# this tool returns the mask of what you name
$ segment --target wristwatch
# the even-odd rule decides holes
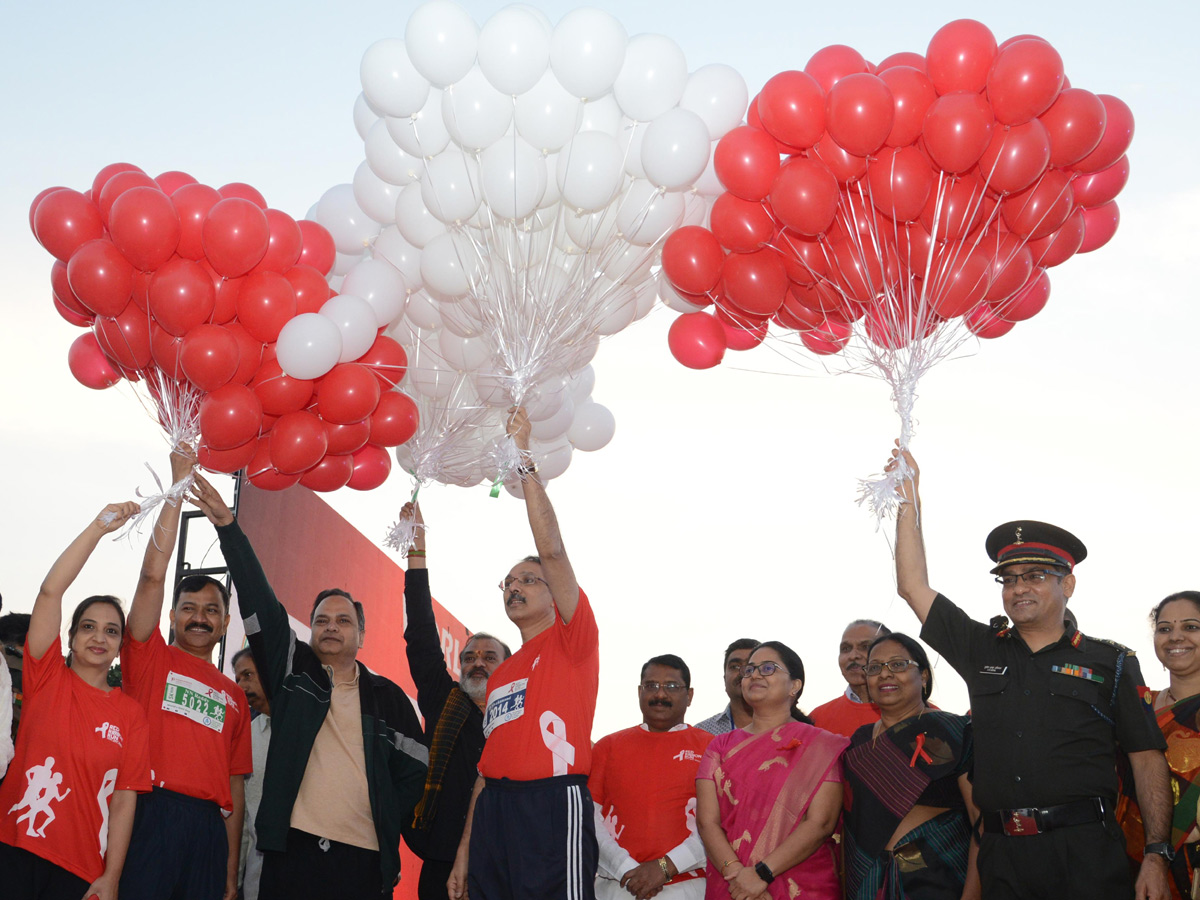
[[[759,878],[769,885],[776,879],[774,874],[764,861],[755,864],[754,869]]]
[[[1147,843],[1144,848],[1144,855],[1157,854],[1163,857],[1169,864],[1174,861],[1176,854],[1174,849],[1169,843],[1163,842]]]

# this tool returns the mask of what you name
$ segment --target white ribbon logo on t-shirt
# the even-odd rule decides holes
[[[575,747],[566,740],[567,729],[564,721],[552,711],[548,710],[540,716],[541,737],[553,756],[553,776],[567,775],[569,766],[574,763],[575,755]]]

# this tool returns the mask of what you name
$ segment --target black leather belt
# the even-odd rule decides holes
[[[988,833],[1004,834],[1010,836],[1022,836],[1039,834],[1058,828],[1103,821],[1105,817],[1105,801],[1101,798],[1090,798],[1085,800],[1047,807],[1010,809],[982,813],[983,830]]]

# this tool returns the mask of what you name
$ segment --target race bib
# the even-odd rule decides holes
[[[525,702],[528,679],[520,679],[496,689],[489,694],[483,732],[486,739],[496,727],[521,717],[525,711]]]
[[[219,733],[223,731],[226,714],[227,698],[224,692],[211,687],[197,680],[171,671],[167,675],[162,705],[164,711],[184,716],[194,722]]]

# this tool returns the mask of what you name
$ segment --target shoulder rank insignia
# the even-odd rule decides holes
[[[1108,639],[1100,638],[1094,638],[1089,636],[1089,640],[1101,643],[1109,646],[1121,653],[1127,656],[1133,657],[1136,655],[1135,651],[1117,642]]]
[[[990,620],[989,625],[993,632],[995,637],[1005,637],[1010,635],[1009,620],[1004,615],[997,615]]]
[[[1084,637],[1082,633],[1078,630],[1076,630],[1070,639],[1070,643],[1072,647],[1077,649],[1082,644]]]

